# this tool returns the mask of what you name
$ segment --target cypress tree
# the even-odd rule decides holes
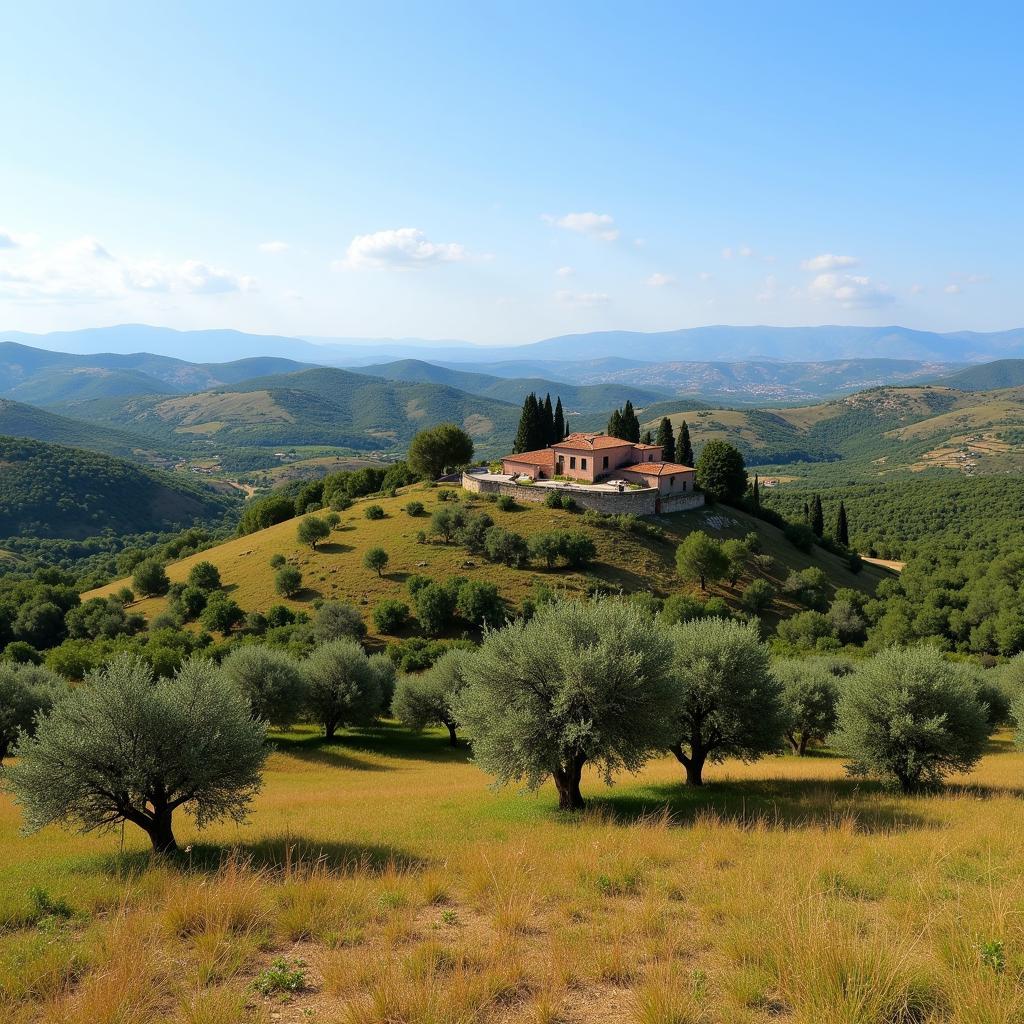
[[[810,521],[810,507],[806,500],[803,504],[803,521],[805,525],[809,525]]]
[[[837,516],[836,527],[836,540],[845,547],[849,547],[849,537],[847,516],[844,503],[841,499]]]
[[[649,445],[653,445],[654,443],[652,432],[648,429],[649,430],[645,431],[642,437],[642,443]]]
[[[667,416],[662,418],[659,426],[656,443],[661,446],[663,450],[662,455],[663,460],[667,462],[675,462],[675,439],[671,421]]]
[[[676,454],[679,462],[684,465],[692,467],[695,465],[694,454],[687,423],[684,419],[680,424],[680,429],[676,446]]]
[[[548,392],[543,405],[543,427],[545,440],[544,441],[545,446],[552,444],[557,438],[554,433],[554,420],[552,404]]]
[[[567,433],[566,424],[561,401],[560,396],[558,396],[555,407],[553,417],[553,433],[555,442],[563,440]]]
[[[820,496],[816,494],[813,498],[811,508],[811,528],[816,536],[822,537],[824,533],[824,522],[823,511]]]
[[[752,492],[752,504],[755,512],[760,510],[759,478],[757,474],[755,474]]]
[[[609,418],[607,429],[607,434],[612,437],[624,439],[622,412],[618,409],[615,409]]]
[[[514,452],[526,452],[536,450],[546,445],[544,432],[542,406],[538,401],[535,393],[532,393],[525,399],[517,432],[514,448]]]
[[[636,443],[640,442],[640,424],[633,407],[631,401],[627,399],[622,412],[622,424],[624,432],[621,436],[626,440]]]

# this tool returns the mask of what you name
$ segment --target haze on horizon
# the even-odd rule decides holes
[[[5,138],[0,164],[0,330],[47,332],[130,322],[299,336],[461,339],[477,343],[518,344],[567,333],[619,329],[653,331],[711,324],[895,324],[936,331],[1005,329],[1021,325],[1022,234],[1019,40],[1024,17],[1014,4],[986,5],[985,17],[966,19],[958,8],[862,6],[850,11],[800,4],[778,9],[704,9],[660,2],[636,10],[576,4],[309,5],[297,16],[264,3],[235,9],[188,2],[161,9],[118,3],[95,9],[60,1],[9,9],[0,78]]]

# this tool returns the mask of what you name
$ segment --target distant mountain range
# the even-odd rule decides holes
[[[250,356],[269,356],[336,366],[368,365],[395,359],[415,358],[431,362],[470,364],[464,368],[476,372],[485,364],[526,361],[532,367],[495,374],[501,376],[551,376],[539,363],[561,364],[610,358],[652,363],[698,361],[730,362],[755,360],[812,361],[886,358],[947,363],[972,363],[1024,354],[1024,327],[989,333],[964,331],[945,333],[916,330],[895,325],[878,327],[829,325],[806,327],[738,326],[721,325],[657,332],[611,331],[564,335],[518,346],[483,346],[461,341],[429,341],[421,339],[315,338],[257,335],[228,330],[179,331],[145,325],[122,325],[39,335],[0,331],[0,339],[67,353],[131,353],[143,351],[197,362],[216,361],[225,362]]]

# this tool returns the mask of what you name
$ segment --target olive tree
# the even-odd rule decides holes
[[[331,532],[331,527],[325,520],[316,516],[308,516],[300,521],[297,531],[297,538],[300,543],[309,545],[315,551],[319,542],[329,537]]]
[[[383,698],[379,673],[375,670],[360,644],[349,638],[323,644],[314,650],[305,663],[305,670],[310,686],[308,704],[313,719],[321,725],[327,738],[332,739],[340,727],[370,724],[382,710]]]
[[[858,666],[845,682],[838,708],[838,727],[834,738],[835,746],[850,759],[847,771],[854,776],[877,776],[907,792],[940,784],[945,773],[970,770],[982,755],[988,732],[985,709],[979,702],[972,681],[931,646],[890,647]]]
[[[705,590],[707,582],[721,579],[727,571],[729,562],[720,542],[709,536],[706,532],[698,530],[690,533],[676,549],[676,565],[679,573],[684,579],[698,580],[701,590]]]
[[[54,699],[67,686],[60,677],[44,667],[31,664],[0,663],[0,761],[1,763],[22,732],[30,734],[34,732],[37,715],[49,710]]]
[[[549,775],[554,777],[561,809],[579,809],[585,804],[579,788],[583,766],[594,763],[608,782],[618,770],[636,771],[657,749],[664,749],[670,738],[668,727],[675,698],[670,671],[671,643],[642,610],[629,602],[605,600],[590,603],[556,602],[540,606],[528,622],[520,620],[486,634],[480,649],[465,667],[465,686],[453,701],[456,718],[472,737],[474,759],[502,785],[516,780],[535,790]]]
[[[822,658],[780,659],[773,662],[772,671],[782,686],[782,699],[785,716],[785,735],[793,753],[803,757],[810,741],[823,741],[836,727],[839,689],[830,661]]]
[[[312,629],[314,640],[320,643],[349,638],[354,639],[362,639],[366,634],[366,626],[360,611],[354,604],[338,601],[329,601],[323,603],[318,610]]]
[[[474,449],[472,438],[455,423],[442,423],[415,434],[410,443],[407,459],[410,470],[418,476],[429,480],[440,476],[447,469],[467,464],[472,458]]]
[[[307,697],[308,683],[297,660],[282,649],[251,644],[234,649],[222,663],[222,669],[226,677],[246,700],[254,717],[280,727],[287,727],[302,715]]]
[[[672,669],[678,696],[672,727],[673,737],[668,747],[685,768],[687,785],[703,785],[702,769],[707,761],[717,762],[732,756],[749,762],[782,747],[784,719],[780,685],[771,674],[768,647],[760,641],[756,625],[716,618],[701,618],[679,624],[670,632],[674,648]]]
[[[23,810],[26,829],[31,832],[53,823],[73,824],[81,831],[108,830],[127,820],[145,830],[158,854],[177,850],[171,822],[176,808],[188,808],[200,828],[221,817],[241,821],[259,787],[267,750],[264,724],[253,719],[245,701],[209,660],[189,660],[173,678],[155,679],[149,667],[137,657],[122,655],[88,677],[86,683],[59,696],[49,713],[39,719],[35,737],[23,736],[15,751],[19,762],[3,770],[3,778]]]
[[[453,649],[442,655],[431,668],[421,675],[406,675],[399,680],[392,705],[392,711],[395,717],[410,729],[420,731],[430,725],[442,725],[448,730],[450,743],[452,747],[458,746],[457,721],[452,706],[453,701],[465,686],[465,672],[468,661],[475,655],[467,650]]]

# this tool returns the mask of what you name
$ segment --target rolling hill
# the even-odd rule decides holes
[[[404,447],[416,431],[441,421],[457,421],[472,436],[483,454],[500,452],[510,443],[519,415],[518,406],[472,395],[442,384],[395,382],[338,369],[314,368],[292,373],[262,377],[233,386],[177,396],[145,396],[121,401],[108,399],[65,404],[59,408],[69,415],[106,426],[129,429],[160,442],[194,440],[210,448],[220,446],[336,445],[360,451],[386,451]]]
[[[1024,385],[1024,359],[1002,359],[964,369],[942,378],[941,383],[965,391],[981,391],[1014,387]]]
[[[503,511],[490,503],[484,506],[496,524],[524,535],[561,527],[582,530],[594,538],[599,558],[586,574],[565,570],[519,569],[483,561],[455,544],[420,544],[416,536],[428,520],[409,516],[402,508],[412,496],[423,502],[428,516],[439,504],[438,491],[417,485],[392,498],[359,499],[342,517],[341,526],[315,552],[297,542],[297,518],[227,542],[167,566],[171,581],[184,580],[193,564],[203,559],[215,563],[232,598],[246,611],[266,611],[270,606],[282,603],[309,610],[318,598],[350,601],[363,609],[371,635],[376,633],[370,613],[375,603],[388,597],[409,601],[405,580],[415,572],[441,580],[457,575],[494,582],[505,600],[516,606],[538,583],[570,593],[582,593],[595,578],[611,589],[666,595],[691,588],[681,584],[673,562],[677,543],[693,530],[705,530],[720,538],[741,537],[752,531],[759,536],[761,550],[775,559],[768,572],[750,569],[778,585],[791,570],[817,565],[826,572],[832,589],[846,586],[871,592],[885,572],[868,565],[858,574],[851,573],[844,560],[817,547],[813,555],[804,554],[783,538],[779,529],[732,509],[712,508],[657,518],[667,535],[665,540],[587,525],[579,514],[538,505]],[[302,571],[306,589],[294,600],[285,600],[275,593],[270,557],[281,554]],[[362,565],[363,554],[373,546],[383,546],[391,559],[383,578]],[[152,619],[167,607],[165,598],[150,598],[132,607]],[[710,591],[735,605],[749,575],[736,590],[723,583]],[[384,519],[368,521],[363,514],[367,503],[379,504],[385,511]],[[82,599],[116,592],[126,581],[117,581],[88,594]],[[775,609],[776,617],[799,609],[781,599]]]
[[[356,372],[378,376],[390,380],[412,382],[427,382],[447,385],[472,394],[520,405],[527,394],[534,392],[543,398],[548,392],[554,401],[560,395],[566,413],[584,413],[607,410],[623,405],[628,398],[637,406],[664,399],[675,393],[672,389],[626,383],[578,385],[561,383],[540,377],[501,377],[483,373],[467,372],[412,359],[361,367]]]
[[[71,446],[161,466],[168,461],[166,453],[168,446],[162,445],[159,451],[148,445],[146,439],[127,431],[90,424],[80,420],[71,419],[37,407],[0,398],[0,435],[25,438]]]
[[[21,536],[79,539],[105,533],[137,533],[166,530],[218,519],[238,502],[186,478],[140,467],[126,460],[77,448],[14,437],[0,437],[0,537]]]
[[[43,406],[56,405],[72,401],[83,401],[139,395],[180,394],[235,383],[264,375],[286,373],[308,368],[309,364],[279,358],[251,357],[225,363],[195,362],[144,352],[83,355],[34,348],[14,341],[0,341],[0,396]]]

